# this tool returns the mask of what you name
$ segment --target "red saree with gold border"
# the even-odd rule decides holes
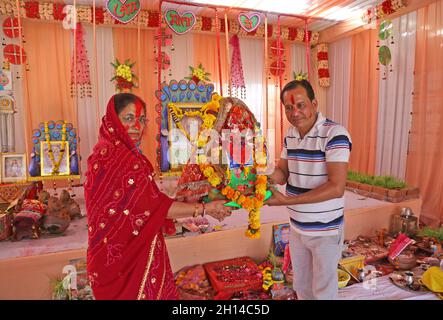
[[[178,298],[163,234],[163,229],[170,221],[166,217],[173,200],[160,192],[153,178],[154,170],[148,159],[141,154],[126,132],[114,109],[114,96],[108,103],[106,115],[103,117],[99,135],[99,140],[88,160],[88,170],[84,188],[88,221],[88,236],[87,267],[89,279],[96,299],[120,299],[124,300],[139,299],[174,299]]]

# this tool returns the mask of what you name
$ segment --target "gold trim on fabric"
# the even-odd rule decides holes
[[[142,296],[143,292],[150,269],[153,259],[153,255],[155,248],[155,247],[157,240],[157,234],[154,238],[154,239],[151,244],[150,248],[148,262],[145,271],[142,281],[137,298],[137,300],[140,300]]]
[[[160,299],[162,292],[164,284],[165,277],[166,273],[166,255],[164,255],[163,267],[164,271],[163,273],[162,280],[156,300],[160,300]]]

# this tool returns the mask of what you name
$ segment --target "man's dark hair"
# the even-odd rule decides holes
[[[311,101],[315,99],[315,96],[314,91],[309,81],[305,80],[293,80],[285,85],[280,95],[280,99],[283,103],[283,96],[285,92],[296,88],[300,86],[306,89],[307,95],[310,100]]]
[[[137,100],[141,102],[143,106],[143,108],[146,114],[146,105],[144,101],[142,99],[135,95],[131,93],[119,93],[114,96],[114,105],[117,115],[119,115],[124,108],[129,104],[133,103],[135,104]]]

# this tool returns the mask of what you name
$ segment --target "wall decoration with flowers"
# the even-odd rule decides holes
[[[110,64],[115,68],[115,73],[111,80],[111,81],[115,81],[116,91],[119,92],[131,92],[133,87],[137,87],[135,80],[139,78],[133,73],[132,69],[135,64],[135,62],[132,64],[128,58],[124,63],[120,63],[118,59],[113,63]]]

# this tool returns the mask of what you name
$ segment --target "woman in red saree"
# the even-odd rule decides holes
[[[150,162],[140,151],[138,147],[142,133],[146,123],[146,108],[144,102],[134,94],[122,93],[113,96],[110,100],[100,128],[99,140],[88,160],[88,170],[84,189],[88,221],[88,236],[87,267],[89,279],[96,299],[174,299],[178,298],[163,234],[163,228],[172,223],[171,219],[188,217],[206,212],[219,220],[231,214],[222,201],[215,201],[205,205],[176,202],[159,191],[154,179],[154,170]]]

